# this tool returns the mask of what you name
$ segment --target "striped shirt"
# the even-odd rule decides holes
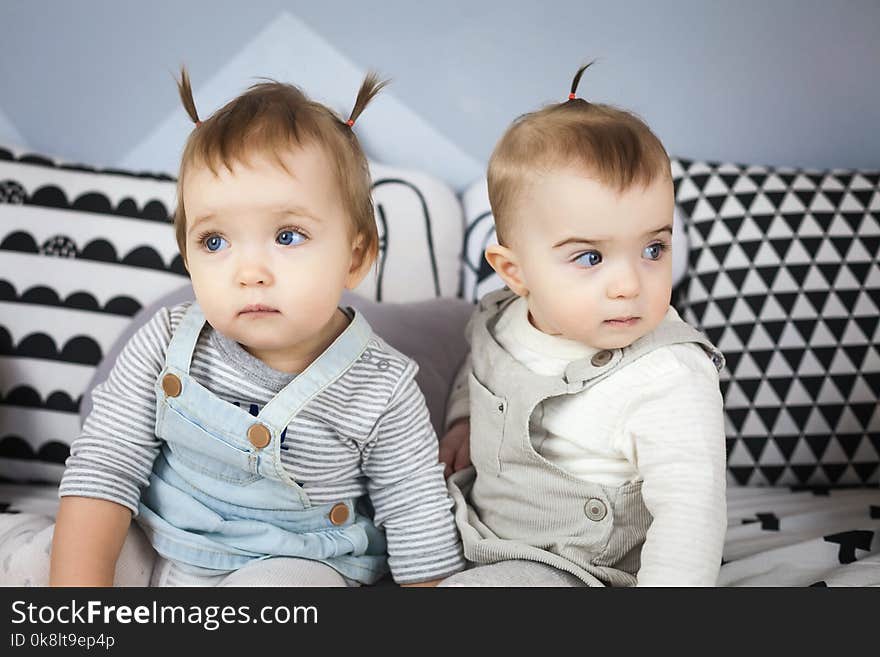
[[[398,584],[442,578],[462,569],[464,562],[438,455],[437,442],[423,395],[414,380],[418,365],[373,334],[363,355],[340,377],[311,400],[290,422],[281,441],[281,462],[290,476],[297,481],[315,505],[368,495],[374,510],[374,524],[385,529],[391,573]],[[162,309],[132,337],[120,354],[106,381],[93,389],[93,408],[79,437],[72,443],[59,495],[98,498],[124,505],[136,516],[141,490],[146,487],[162,441],[155,434],[156,404],[154,385],[165,364],[167,347],[188,306],[190,302]],[[238,405],[254,415],[296,376],[272,369],[206,323],[194,350],[189,376],[226,402]]]

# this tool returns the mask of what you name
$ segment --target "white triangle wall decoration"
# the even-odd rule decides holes
[[[352,107],[365,71],[340,52],[329,42],[292,14],[283,11],[208,81],[194,80],[194,97],[201,115],[208,115],[236,96],[262,76],[299,85],[309,96],[346,116]],[[360,140],[370,158],[386,164],[429,172],[460,190],[484,174],[484,165],[466,153],[397,99],[392,86],[379,95],[364,114],[356,129]],[[181,107],[176,107],[144,139],[119,161],[118,166],[129,169],[173,172],[177,170],[179,156],[192,124]]]

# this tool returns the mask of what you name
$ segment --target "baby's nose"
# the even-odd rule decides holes
[[[268,268],[263,265],[256,262],[251,262],[247,263],[243,263],[239,268],[237,277],[240,285],[246,286],[269,285],[272,281],[272,276]]]
[[[613,298],[625,297],[627,298],[636,296],[639,292],[640,286],[639,276],[631,267],[624,267],[617,270],[608,287],[608,297]]]

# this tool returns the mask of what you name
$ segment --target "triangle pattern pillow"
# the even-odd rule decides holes
[[[720,377],[725,406],[729,481],[741,485],[827,486],[877,484],[880,459],[880,350],[880,262],[880,172],[843,170],[817,171],[679,160],[672,161],[677,204],[685,211],[689,245],[688,272],[674,299],[683,318],[703,332],[724,352],[728,362]]]

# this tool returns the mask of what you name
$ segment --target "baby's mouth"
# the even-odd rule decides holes
[[[608,324],[618,326],[627,326],[635,324],[640,318],[637,316],[630,316],[626,317],[622,317],[605,320],[605,323]]]
[[[280,313],[278,310],[270,306],[262,304],[251,304],[246,306],[239,311],[239,315],[262,314]]]

